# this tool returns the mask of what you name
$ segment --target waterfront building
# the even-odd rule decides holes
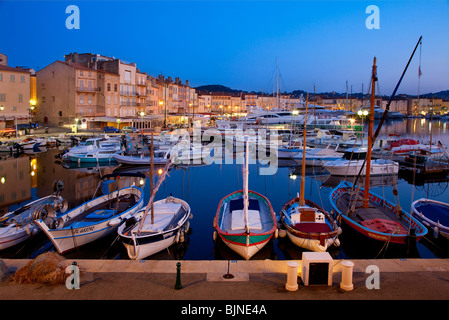
[[[104,86],[98,85],[105,82],[101,79],[103,72],[100,73],[92,69],[76,63],[70,62],[56,61],[40,70],[36,73],[37,81],[37,107],[36,116],[37,120],[46,124],[61,125],[65,124],[78,126],[81,125],[85,126],[86,123],[81,124],[81,117],[93,117],[105,115],[104,91]]]
[[[18,124],[25,124],[29,122],[31,118],[31,111],[32,111],[30,98],[32,89],[31,88],[31,74],[34,73],[34,70],[22,67],[11,67],[6,64],[8,60],[6,54],[0,54],[0,130],[5,129],[5,127],[13,127]]]

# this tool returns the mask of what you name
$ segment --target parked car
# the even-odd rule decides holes
[[[123,133],[138,133],[141,131],[139,130],[134,127],[130,126],[126,126],[121,129],[122,134]]]
[[[112,126],[107,126],[103,128],[103,132],[106,133],[119,133],[120,131],[120,130]]]

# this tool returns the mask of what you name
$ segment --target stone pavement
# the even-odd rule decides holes
[[[334,260],[332,286],[305,286],[301,279],[301,263],[299,259],[298,278],[299,287],[297,291],[289,291],[285,289],[287,278],[287,261],[260,260],[256,261],[235,261],[229,263],[229,273],[233,275],[234,279],[226,279],[222,276],[228,273],[228,261],[181,261],[180,282],[183,288],[176,290],[177,270],[176,261],[163,261],[147,260],[139,261],[117,260],[77,260],[80,271],[80,288],[70,290],[64,285],[51,286],[40,284],[13,284],[5,278],[0,284],[0,299],[5,300],[169,300],[189,301],[210,300],[249,300],[254,301],[269,300],[449,300],[449,259],[412,259],[406,260],[392,259],[390,260],[354,260],[353,280],[354,290],[348,291],[339,288],[342,276],[340,260]],[[4,259],[10,274],[25,264],[29,260],[16,260]],[[367,267],[373,265],[379,268],[379,282],[375,281]],[[367,282],[372,286],[377,283],[378,288],[367,289]]]

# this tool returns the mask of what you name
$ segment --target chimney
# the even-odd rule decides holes
[[[189,80],[186,80],[186,86],[189,87]]]

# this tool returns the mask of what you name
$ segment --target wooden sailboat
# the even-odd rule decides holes
[[[372,72],[372,85],[369,128],[368,137],[368,144],[366,162],[366,175],[364,188],[357,188],[352,184],[346,181],[342,181],[338,186],[331,191],[329,198],[332,206],[336,212],[337,218],[342,220],[345,224],[368,238],[385,242],[404,244],[408,243],[409,236],[413,236],[418,240],[427,233],[426,229],[421,223],[408,213],[403,210],[399,204],[394,204],[369,191],[370,183],[371,147],[373,144],[373,130],[374,114],[375,92],[375,83],[377,79],[376,62],[376,58],[374,58]]]
[[[339,245],[338,235],[342,232],[331,215],[321,207],[311,201],[304,198],[306,159],[305,152],[303,152],[302,161],[302,169],[300,195],[288,201],[283,207],[280,214],[280,219],[282,226],[286,229],[288,237],[294,244],[305,249],[317,252],[325,252],[332,244]],[[305,148],[306,142],[306,125],[307,119],[308,97],[307,97],[304,130],[304,141],[303,145]]]
[[[161,184],[165,178],[171,165],[173,164],[172,159],[169,160],[154,189],[153,186],[153,179],[154,165],[153,156],[154,152],[153,147],[153,138],[152,136],[151,147],[151,168],[150,172],[151,176],[151,195],[147,207],[137,212],[129,222],[120,226],[118,230],[118,234],[127,251],[129,258],[133,260],[141,260],[159,252],[169,247],[176,242],[183,241],[185,233],[189,230],[189,218],[191,218],[191,210],[189,205],[186,201],[170,196],[164,199],[154,202],[155,195]]]
[[[234,192],[224,197],[220,202],[214,220],[213,226],[215,230],[214,239],[217,233],[222,240],[226,245],[245,259],[248,260],[266,245],[275,234],[277,230],[277,224],[275,214],[269,201],[266,197],[254,191],[248,190],[248,157],[249,151],[246,143],[245,162],[243,180],[243,189]]]

